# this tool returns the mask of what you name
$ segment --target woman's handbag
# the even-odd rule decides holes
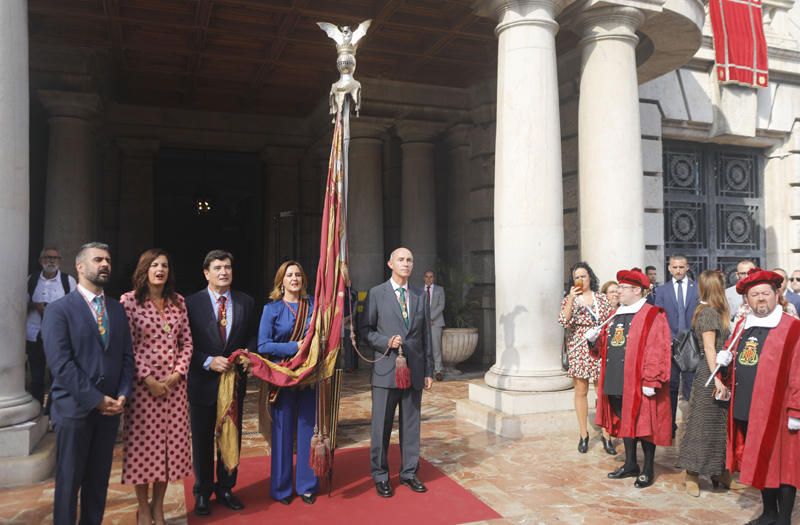
[[[568,343],[567,345],[568,338],[565,330],[564,336],[562,339],[562,345],[561,362],[562,370],[566,372],[569,370]]]
[[[700,350],[698,342],[692,329],[679,335],[672,344],[672,354],[674,360],[682,372],[695,372],[703,354]]]

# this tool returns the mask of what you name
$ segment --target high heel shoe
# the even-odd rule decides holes
[[[686,471],[685,480],[685,486],[687,494],[694,497],[700,497],[699,476],[700,475],[687,472]]]
[[[579,441],[578,449],[579,453],[585,454],[588,450],[588,445],[589,437],[588,432],[586,436],[587,437],[581,437]]]
[[[606,453],[613,456],[617,454],[617,451],[613,443],[613,438],[609,437],[608,439],[601,435],[601,439],[603,447]]]

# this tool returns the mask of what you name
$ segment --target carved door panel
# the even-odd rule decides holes
[[[760,155],[757,150],[680,142],[665,141],[663,146],[664,186],[665,255],[685,254],[695,275],[706,269],[713,268],[721,269],[726,275],[729,283],[735,282],[734,276],[736,263],[743,258],[754,259],[758,265],[764,259],[765,239],[763,228],[763,185]]]

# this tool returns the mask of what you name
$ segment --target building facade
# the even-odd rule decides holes
[[[298,258],[311,276],[315,271],[322,192],[330,146],[327,88],[336,77],[333,46],[314,24],[317,20],[348,24],[375,19],[357,54],[364,101],[360,117],[351,120],[349,233],[351,276],[361,291],[385,279],[387,254],[401,243],[414,250],[417,280],[427,268],[454,277],[445,285],[468,295],[481,336],[475,360],[488,368],[485,388],[471,390],[470,398],[487,410],[520,415],[571,384],[560,370],[561,330],[555,322],[567,267],[587,259],[604,281],[622,267],[656,265],[663,280],[668,254],[687,253],[695,271],[717,266],[729,272],[740,257],[753,257],[766,266],[800,268],[800,18],[792,0],[764,0],[771,83],[766,90],[719,84],[715,81],[711,29],[700,0],[489,0],[387,1],[238,0],[8,0],[0,4],[0,156],[2,240],[13,249],[9,281],[13,292],[1,298],[0,428],[35,419],[38,409],[24,390],[24,281],[42,245],[59,247],[67,270],[81,243],[101,239],[112,244],[116,292],[125,291],[139,252],[158,244],[173,253],[181,293],[203,286],[201,263],[204,252],[221,246],[234,252],[237,285],[262,299],[280,261]]]

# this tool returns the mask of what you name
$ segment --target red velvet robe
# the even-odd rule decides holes
[[[735,382],[736,358],[734,354],[731,376],[732,394],[728,421],[727,468],[731,471],[740,471],[740,482],[759,488],[776,488],[783,484],[800,487],[800,432],[789,432],[788,427],[788,416],[800,418],[800,321],[784,313],[779,324],[770,330],[760,354],[752,398],[746,439],[733,418],[733,400],[736,394]],[[741,337],[738,328],[733,331],[737,340]],[[737,348],[738,341],[733,348]]]
[[[593,355],[600,357],[601,367],[597,388],[598,399],[595,423],[608,430],[612,436],[627,438],[642,438],[659,446],[670,446],[672,441],[672,422],[669,386],[671,367],[671,335],[666,314],[662,309],[646,303],[632,318],[625,353],[623,399],[621,418],[616,415],[608,402],[608,397],[603,392],[606,369],[606,360],[608,340],[608,329],[603,329],[591,351]],[[643,396],[643,386],[655,388],[656,394],[651,397]],[[648,328],[645,341],[641,341],[646,327]]]

